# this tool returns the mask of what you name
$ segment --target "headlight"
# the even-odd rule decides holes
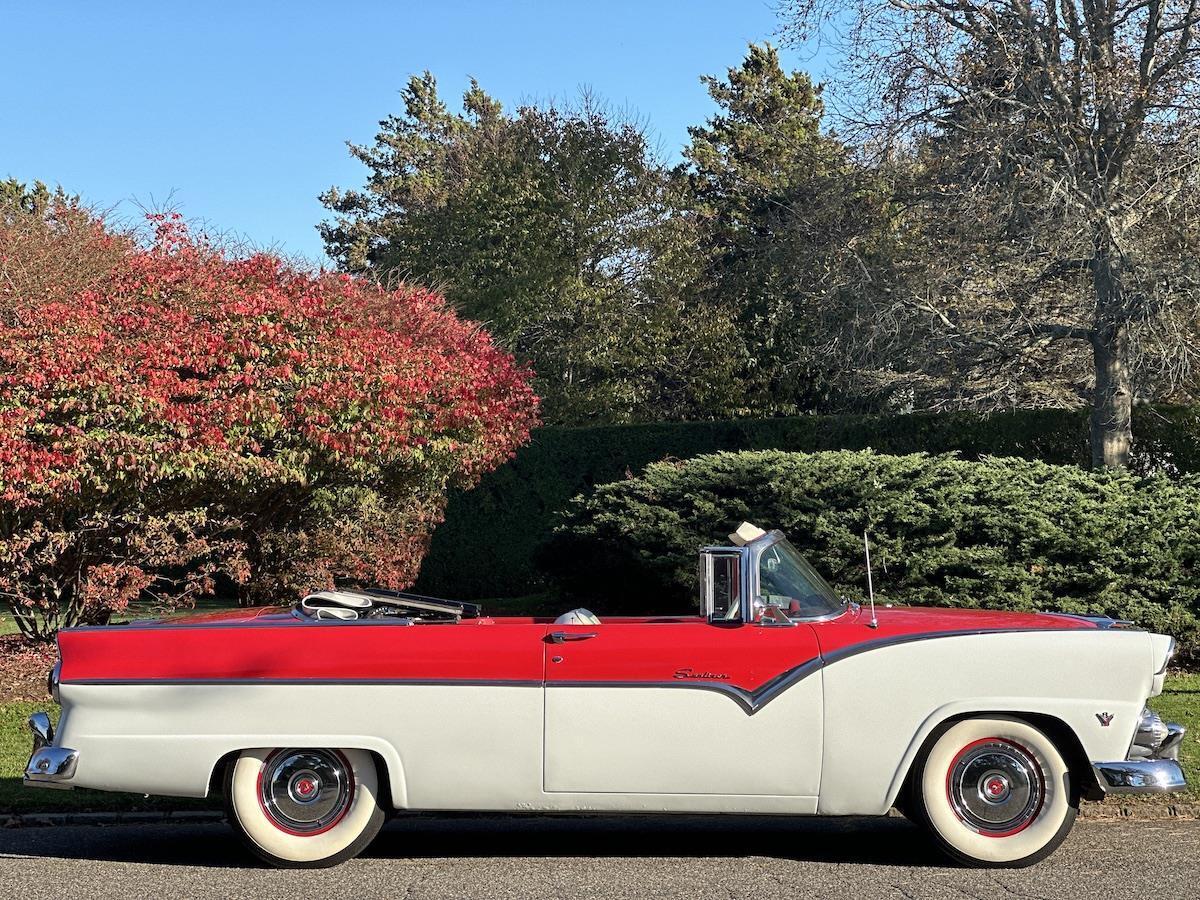
[[[1168,667],[1175,656],[1178,648],[1175,640],[1172,636],[1169,643],[1168,649],[1161,667],[1155,674],[1158,675],[1165,675]]]
[[[59,684],[62,661],[57,659],[54,665],[48,675],[47,685],[48,691],[51,697],[56,703],[60,702]]]

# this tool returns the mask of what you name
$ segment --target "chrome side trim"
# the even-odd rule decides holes
[[[386,679],[364,678],[265,678],[252,678],[130,679],[73,679],[62,681],[63,685],[110,686],[180,686],[195,685],[200,686],[223,685],[385,685],[408,686],[477,686],[518,687],[541,687],[543,682],[539,680],[467,679]]]
[[[554,681],[546,683],[546,688],[572,688],[685,689],[711,691],[727,696],[735,702],[749,715],[755,714],[782,692],[824,666],[824,660],[817,658],[786,671],[753,691],[718,681],[673,680],[669,681]]]
[[[1135,627],[1133,621],[1116,619],[1108,616],[1099,616],[1042,610],[1038,614],[1055,616],[1074,619],[1091,623],[1101,630],[1109,630],[1115,628],[1138,631],[1145,630]]]
[[[730,697],[749,715],[754,715],[789,688],[816,672],[841,660],[874,650],[909,643],[944,638],[994,634],[1037,633],[1056,631],[1076,632],[1081,629],[1014,628],[1010,629],[977,629],[895,635],[844,647],[813,659],[786,671],[753,690],[749,690],[717,681],[653,681],[547,681],[547,688],[563,687],[646,688],[689,689],[715,691]]]
[[[1180,763],[1172,758],[1093,763],[1098,784],[1109,793],[1160,793],[1184,790],[1188,786]]]

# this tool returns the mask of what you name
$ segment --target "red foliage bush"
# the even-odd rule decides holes
[[[219,575],[273,589],[301,590],[342,577],[400,587],[412,581],[450,485],[469,485],[524,443],[537,415],[529,374],[495,346],[485,331],[455,316],[436,293],[407,285],[393,291],[341,275],[303,271],[266,252],[235,257],[190,236],[178,216],[154,216],[155,239],[144,247],[130,242],[97,275],[68,293],[0,279],[0,586],[25,632],[42,636],[69,622],[101,618],[141,596],[174,601],[210,589]],[[64,234],[48,223],[42,249],[51,256]],[[0,221],[0,272],[13,244]]]

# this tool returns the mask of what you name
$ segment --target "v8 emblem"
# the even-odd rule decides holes
[[[1103,712],[1101,713],[1095,713],[1096,717],[1102,727],[1109,727],[1114,717],[1113,713]]]

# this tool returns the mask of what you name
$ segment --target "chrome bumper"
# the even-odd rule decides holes
[[[1183,771],[1178,761],[1179,750],[1186,732],[1184,727],[1174,723],[1167,723],[1147,708],[1143,713],[1128,759],[1118,762],[1093,763],[1099,787],[1107,793],[1158,793],[1184,790],[1187,786]]]
[[[69,748],[53,746],[54,732],[48,714],[40,712],[29,717],[28,726],[33,736],[33,751],[25,770],[23,782],[24,786],[63,789],[72,789],[72,785],[67,783],[74,776],[78,759],[78,752]]]

